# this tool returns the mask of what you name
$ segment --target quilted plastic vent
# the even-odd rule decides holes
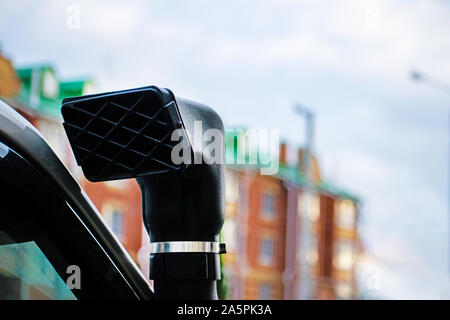
[[[82,168],[85,175],[90,181],[100,181],[136,177],[146,174],[163,172],[182,169],[183,165],[175,165],[171,160],[171,151],[178,141],[171,141],[171,135],[174,129],[182,126],[175,102],[169,102],[164,106],[160,92],[150,87],[144,89],[124,91],[113,93],[74,98],[63,101],[62,112],[64,120],[63,124],[78,163]]]

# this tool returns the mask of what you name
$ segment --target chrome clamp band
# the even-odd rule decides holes
[[[165,253],[220,253],[226,253],[225,244],[217,242],[197,241],[170,241],[166,242],[154,242],[150,243],[150,254]]]

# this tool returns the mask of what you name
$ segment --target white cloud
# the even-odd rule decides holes
[[[143,13],[140,8],[128,3],[111,3],[107,5],[95,5],[95,1],[93,5],[80,5],[83,17],[83,22],[85,22],[85,28],[89,29],[92,32],[97,33],[97,36],[110,38],[112,40],[120,41],[123,36],[130,37],[130,35],[138,31],[137,28],[143,18]]]

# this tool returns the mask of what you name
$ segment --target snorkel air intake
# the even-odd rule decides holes
[[[216,280],[220,279],[219,253],[225,253],[225,246],[219,243],[219,236],[224,220],[223,124],[217,113],[207,106],[174,96],[170,90],[151,86],[140,88],[64,99],[62,106],[63,125],[77,161],[89,181],[97,181],[136,178],[141,188],[143,207],[143,221],[151,239],[150,278],[154,280],[155,297],[161,299],[217,299]],[[204,152],[211,151],[211,138],[215,147],[213,152]],[[213,131],[221,134],[210,135]]]

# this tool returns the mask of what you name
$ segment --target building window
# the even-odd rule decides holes
[[[111,215],[111,224],[113,232],[117,235],[120,236],[122,233],[123,218],[121,213],[117,211],[113,211]]]
[[[264,300],[268,300],[272,299],[272,285],[268,283],[261,283],[259,290],[259,299]]]
[[[103,207],[102,213],[106,221],[112,230],[115,235],[120,239],[124,238],[123,237],[124,227],[123,228],[124,220],[124,215],[122,211],[119,207],[111,205],[112,204],[108,204]]]
[[[335,289],[336,295],[338,299],[351,299],[353,295],[353,290],[351,286],[348,284],[343,283],[336,285]]]
[[[315,266],[317,263],[319,259],[318,244],[317,237],[313,235],[309,235],[311,236],[305,240],[307,244],[306,249],[306,259],[307,263],[311,266]]]
[[[276,213],[276,198],[274,194],[268,193],[263,193],[262,196],[262,210],[261,210],[263,218],[268,218],[270,219],[275,217]]]
[[[350,271],[352,270],[354,264],[353,249],[353,243],[350,241],[341,241],[336,244],[336,246],[333,261],[333,265],[336,269]]]
[[[356,208],[353,202],[349,200],[340,200],[342,201],[338,201],[337,210],[337,219],[336,223],[338,227],[346,229],[354,229],[356,222]]]
[[[274,254],[275,244],[273,239],[269,239],[265,238],[260,240],[260,248],[259,255],[261,263],[261,264],[265,265],[269,265],[273,263],[274,259]]]
[[[234,218],[227,218],[224,223],[221,234],[222,236],[222,241],[226,243],[227,251],[230,252],[234,252],[236,249],[237,234],[236,233],[236,223]]]
[[[298,195],[297,207],[298,213],[301,216],[306,214],[311,222],[317,222],[320,217],[320,195],[316,194],[306,193],[308,192],[303,192]]]

